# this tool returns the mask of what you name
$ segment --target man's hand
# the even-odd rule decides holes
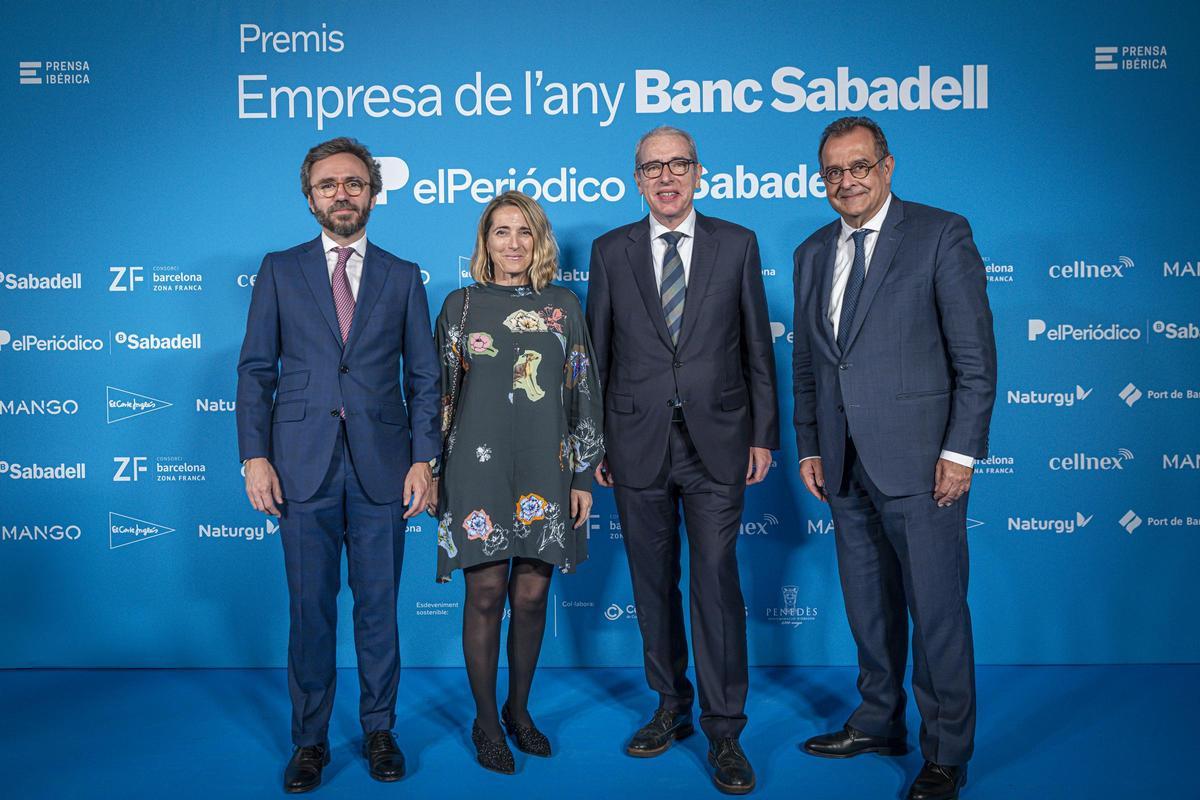
[[[771,450],[765,448],[751,446],[750,450],[746,478],[747,485],[753,485],[764,480],[772,464]]]
[[[574,520],[573,529],[577,529],[582,525],[586,523],[589,517],[593,502],[591,493],[583,490],[570,489],[570,513]]]
[[[403,516],[404,519],[409,519],[424,511],[429,500],[429,495],[432,482],[432,472],[428,462],[417,462],[412,465],[406,476],[403,493],[403,503],[409,507]]]
[[[603,458],[595,469],[594,474],[595,481],[600,485],[607,488],[612,488],[614,484],[612,474],[609,470],[607,459]]]
[[[278,506],[284,502],[281,487],[277,474],[268,459],[263,456],[245,460],[244,468],[246,493],[254,509],[273,516],[280,516]]]
[[[822,461],[818,456],[801,461],[799,467],[800,475],[807,489],[814,497],[823,502],[828,502],[828,497],[826,492]]]
[[[936,462],[935,477],[935,485],[933,497],[939,507],[948,507],[958,500],[969,490],[973,474],[973,468],[966,466],[941,458]]]
[[[425,511],[435,518],[437,514],[439,487],[439,478],[434,477],[432,480],[429,491],[429,495],[426,502]]]

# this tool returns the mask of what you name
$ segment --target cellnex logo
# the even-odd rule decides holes
[[[202,524],[198,526],[197,535],[199,539],[240,539],[246,541],[261,541],[267,536],[277,535],[280,526],[277,521],[271,518],[266,518],[264,524],[252,526],[231,526],[222,524],[210,525]]]
[[[184,350],[201,349],[202,343],[202,338],[200,333],[164,335],[134,333],[123,331],[118,331],[113,335],[113,340],[116,344],[135,351],[142,350]]]
[[[31,273],[20,274],[0,272],[0,287],[13,291],[66,290],[77,290],[82,288],[82,278],[80,272],[68,273],[57,272],[51,275],[35,275]]]
[[[1094,515],[1083,516],[1081,512],[1076,512],[1074,518],[1057,519],[1009,517],[1007,521],[1007,527],[1008,531],[1031,532],[1051,532],[1061,534],[1071,534],[1087,526],[1093,518]]]
[[[0,476],[13,480],[86,480],[86,463],[78,462],[74,464],[60,463],[56,465],[42,465],[37,463],[25,465],[18,463],[0,460]]]
[[[14,337],[8,330],[0,329],[0,353],[8,346],[14,352],[65,352],[100,351],[104,349],[104,343],[102,339],[87,337],[80,334],[66,335],[57,334],[49,337],[41,337],[34,334],[25,334]]]
[[[1121,278],[1125,277],[1125,270],[1135,267],[1135,262],[1128,257],[1122,255],[1115,264],[1101,263],[1103,264],[1089,263],[1084,260],[1078,260],[1065,264],[1054,264],[1049,267],[1048,272],[1049,276],[1054,279],[1100,279]]]
[[[1142,332],[1140,328],[1122,326],[1118,323],[1103,324],[1095,323],[1079,326],[1069,323],[1061,323],[1051,326],[1041,319],[1028,319],[1028,341],[1036,341],[1044,334],[1047,341],[1055,342],[1072,341],[1135,341],[1142,338]]]
[[[156,523],[116,513],[109,512],[109,550],[115,549],[162,536],[174,532],[176,529]]]
[[[1008,404],[1025,405],[1051,405],[1057,407],[1071,407],[1077,402],[1083,401],[1092,393],[1092,389],[1085,389],[1077,384],[1073,391],[1008,390],[1006,398]]]
[[[1115,456],[1095,456],[1082,453],[1076,453],[1066,456],[1059,456],[1051,457],[1048,462],[1049,469],[1053,471],[1104,471],[1123,470],[1125,462],[1133,460],[1135,455],[1129,450],[1121,447]]]
[[[30,400],[22,399],[10,400],[0,400],[0,416],[8,415],[13,416],[23,415],[28,416],[44,415],[52,416],[77,414],[79,409],[78,402],[72,399],[48,399]]]
[[[112,386],[106,386],[106,401],[107,423],[111,424],[171,407],[172,403]]]
[[[769,535],[772,527],[779,524],[779,519],[773,515],[768,513],[764,513],[762,522],[745,522],[741,524],[738,531],[739,535],[753,536],[764,535]]]
[[[781,587],[782,607],[769,607],[765,609],[765,618],[769,621],[785,626],[795,628],[805,623],[817,620],[819,610],[815,607],[799,606],[798,601],[798,585],[785,585]]]
[[[82,531],[78,525],[70,524],[56,524],[45,525],[0,525],[0,541],[78,541],[81,537]]]

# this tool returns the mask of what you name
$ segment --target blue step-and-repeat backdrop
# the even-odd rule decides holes
[[[317,235],[299,188],[298,165],[309,146],[338,134],[359,137],[380,157],[386,187],[367,229],[373,242],[422,265],[433,312],[462,280],[482,203],[513,186],[541,199],[558,234],[565,284],[585,297],[591,239],[646,212],[632,179],[633,143],[649,127],[668,123],[693,132],[706,170],[696,206],[758,231],[775,342],[782,419],[790,421],[791,250],[832,216],[817,172],[816,143],[823,126],[842,114],[869,113],[885,127],[896,159],[896,194],[965,214],[986,262],[1001,364],[990,457],[978,465],[970,508],[971,596],[980,663],[1188,662],[1200,660],[1195,575],[1200,563],[1200,272],[1196,11],[1177,3],[618,3],[66,3],[13,5],[4,14],[1,141],[5,167],[0,302],[0,666],[282,666],[286,654],[287,602],[278,526],[248,507],[235,446],[235,365],[260,257]],[[855,659],[838,586],[830,515],[801,489],[788,425],[768,481],[749,491],[740,546],[752,664],[848,664]],[[545,665],[640,665],[641,647],[612,494],[600,489],[589,528],[591,559],[574,575],[554,578]],[[400,626],[407,665],[458,665],[463,580],[435,585],[436,525],[424,516],[408,531]],[[353,665],[349,592],[342,595],[339,663]]]

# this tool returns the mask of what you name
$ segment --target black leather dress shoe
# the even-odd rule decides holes
[[[510,712],[506,703],[502,708],[501,717],[502,722],[509,736],[512,737],[519,750],[528,754],[543,757],[548,757],[552,754],[549,739],[533,724],[527,726],[515,721]]]
[[[399,780],[405,775],[405,758],[395,741],[391,731],[373,731],[364,738],[363,755],[367,760],[371,777],[377,781],[390,782]]]
[[[966,785],[967,771],[966,765],[958,766],[946,766],[927,761],[911,786],[907,796],[908,800],[957,800],[960,789]]]
[[[634,734],[626,748],[626,754],[635,757],[653,757],[665,752],[674,741],[683,739],[695,733],[690,713],[686,712],[677,713],[660,707],[654,714],[651,720]]]
[[[887,756],[900,756],[908,753],[908,747],[904,738],[870,736],[846,724],[843,730],[816,736],[809,739],[802,745],[802,749],[809,754],[829,758],[847,758],[866,753],[876,753]]]
[[[708,763],[714,768],[713,783],[722,793],[739,795],[750,793],[755,787],[756,781],[754,772],[736,738],[725,738],[709,742]]]
[[[295,750],[285,769],[283,780],[283,790],[288,793],[300,793],[310,791],[320,785],[323,767],[331,761],[327,744],[299,747]]]

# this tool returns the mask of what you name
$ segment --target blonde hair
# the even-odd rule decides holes
[[[507,191],[491,200],[480,217],[474,250],[470,262],[470,275],[476,282],[485,283],[494,281],[494,269],[488,254],[487,239],[491,226],[492,217],[496,210],[504,206],[516,207],[523,215],[533,235],[534,244],[531,264],[528,271],[533,290],[540,291],[556,277],[558,272],[558,247],[547,216],[537,201],[525,194],[517,191]]]

